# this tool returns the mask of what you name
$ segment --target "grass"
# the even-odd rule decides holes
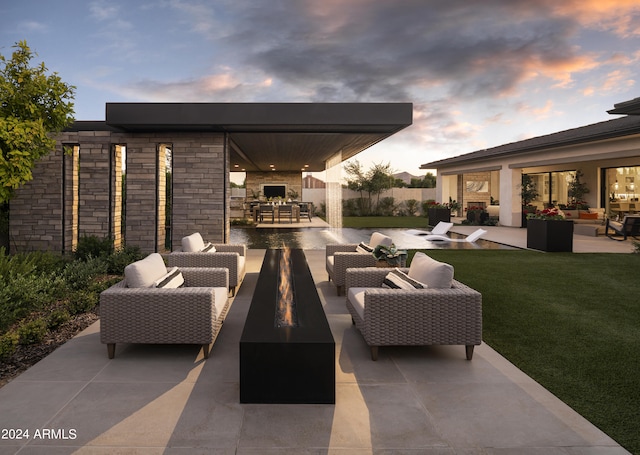
[[[368,217],[342,217],[342,227],[347,228],[367,228],[371,227],[382,228],[427,228],[428,224],[428,220],[426,217],[414,216],[401,216],[395,217],[372,216]]]
[[[434,258],[454,265],[456,278],[481,292],[483,296],[483,338],[488,344],[631,452],[640,454],[640,363],[637,358],[640,351],[640,281],[637,274],[640,269],[640,254],[601,254],[543,253],[527,251],[463,250],[430,250],[425,252]]]

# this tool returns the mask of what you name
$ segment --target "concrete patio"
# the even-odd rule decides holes
[[[0,428],[29,430],[29,440],[0,439],[0,454],[134,453],[139,454],[368,454],[503,455],[512,454],[615,455],[629,453],[485,344],[476,348],[473,361],[466,361],[463,346],[381,348],[379,362],[370,361],[369,351],[346,311],[343,297],[337,297],[335,287],[328,282],[324,266],[324,250],[309,250],[305,252],[336,342],[336,405],[260,405],[239,403],[239,341],[265,250],[248,250],[248,271],[219,337],[205,362],[198,346],[117,345],[115,359],[108,361],[106,347],[99,342],[99,321],[0,390]],[[622,248],[624,243],[596,237],[601,249]],[[507,233],[492,227],[486,238],[507,242]],[[44,428],[57,431],[57,439],[33,437]],[[515,246],[525,232],[521,229],[507,228]],[[574,250],[595,247],[577,240]]]

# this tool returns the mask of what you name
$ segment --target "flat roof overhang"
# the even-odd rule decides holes
[[[223,132],[229,134],[231,149],[230,162],[232,171],[269,171],[273,168],[278,171],[323,171],[327,160],[340,151],[344,161],[412,124],[413,103],[107,103],[105,127],[127,132]]]

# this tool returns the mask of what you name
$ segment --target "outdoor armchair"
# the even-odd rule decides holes
[[[347,268],[368,267],[375,267],[377,262],[376,258],[372,254],[374,248],[379,245],[389,246],[394,243],[391,238],[375,231],[371,236],[368,244],[363,243],[357,244],[328,244],[325,249],[326,257],[325,263],[329,281],[333,281],[337,289],[337,294],[342,296],[344,289],[346,272]]]
[[[242,244],[213,244],[209,243],[205,244],[198,232],[184,238],[182,244],[182,250],[176,250],[167,255],[167,259],[169,267],[223,267],[229,269],[229,289],[234,297],[237,288],[241,283],[245,275],[246,265],[246,245]],[[207,248],[211,248],[207,251],[203,251]]]
[[[228,297],[228,270],[224,268],[179,268],[178,271],[184,280],[183,286],[178,288],[156,288],[156,282],[161,282],[163,277],[156,277],[153,282],[135,283],[125,274],[125,279],[117,283],[100,294],[100,326],[101,342],[107,345],[109,359],[114,358],[116,343],[167,344],[202,344],[204,357],[208,358],[211,346],[215,341],[230,307],[230,301]],[[163,267],[164,263],[160,254],[154,253],[145,259],[134,264],[141,264],[155,262],[157,267]],[[168,276],[173,269],[164,267]],[[131,283],[135,285],[140,287],[131,287]]]
[[[607,218],[605,226],[605,235],[614,240],[625,241],[629,235],[637,239],[640,234],[640,215],[626,215],[621,222],[612,221]],[[614,238],[614,236],[621,237],[623,238]],[[612,229],[613,233],[609,232]]]
[[[480,293],[451,278],[451,287],[443,288],[407,289],[390,289],[381,287],[390,270],[379,268],[361,268],[348,270],[346,276],[346,305],[353,322],[370,348],[372,360],[377,361],[379,346],[440,345],[464,345],[466,349],[466,358],[471,361],[475,345],[482,344],[482,297]],[[400,271],[407,273],[409,269],[401,268]]]

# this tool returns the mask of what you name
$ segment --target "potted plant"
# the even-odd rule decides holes
[[[467,213],[466,217],[468,222],[472,225],[483,225],[487,221],[488,217],[488,213],[483,206],[471,206],[465,209]]]
[[[427,200],[423,205],[426,210],[429,225],[434,226],[441,221],[450,222],[451,216],[451,209],[449,205],[436,202],[435,200]]]
[[[379,245],[375,247],[372,253],[378,262],[378,266],[385,267],[389,266],[392,267],[398,267],[402,266],[406,263],[407,251],[397,249],[394,243],[389,246]]]
[[[573,221],[568,220],[555,208],[550,208],[527,214],[527,248],[550,252],[571,252],[573,244],[573,232],[574,226]]]
[[[522,227],[527,227],[528,219],[528,215],[537,211],[537,207],[530,204],[539,196],[536,185],[532,178],[527,173],[522,176],[521,190],[520,194],[522,199]]]
[[[590,192],[586,184],[580,181],[584,174],[580,171],[582,170],[577,170],[572,180],[568,182],[567,194],[570,200],[570,203],[576,206],[576,209],[582,209],[584,210],[588,209],[588,204],[583,200],[583,196]]]

